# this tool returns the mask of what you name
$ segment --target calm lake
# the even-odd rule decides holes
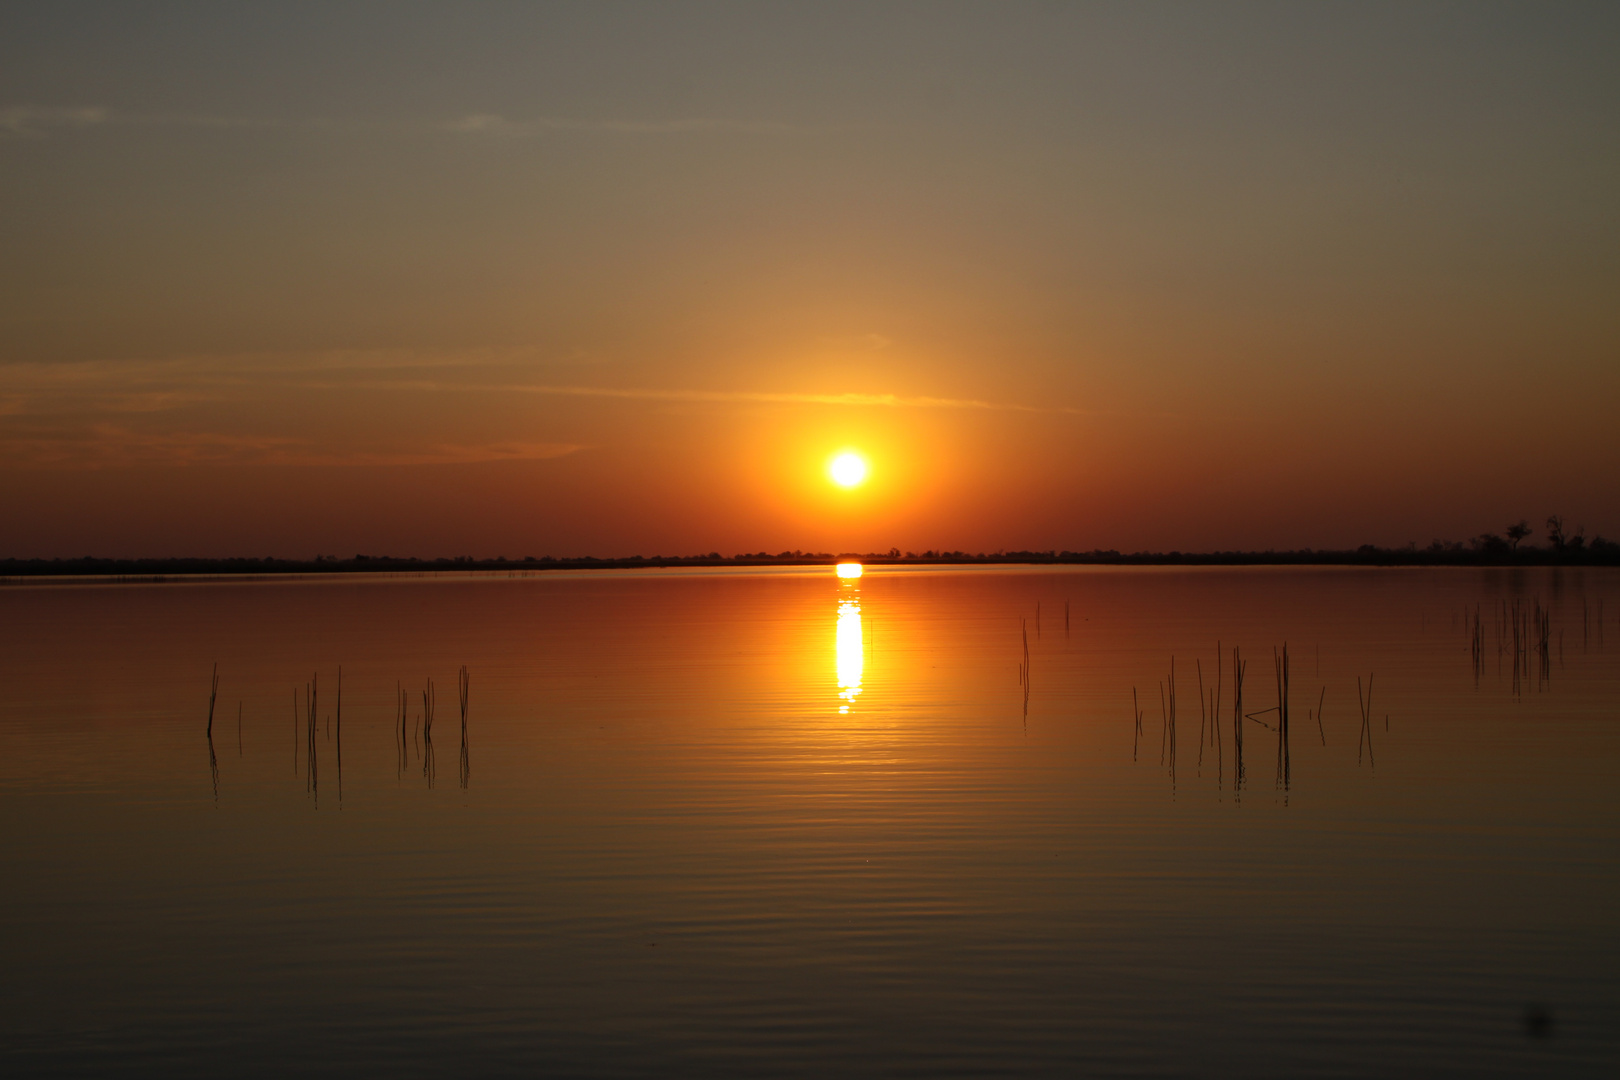
[[[871,568],[858,580],[816,568],[141,584],[0,585],[0,1071],[7,1075],[645,1075],[1616,1076],[1620,1048],[1620,574],[1601,570]],[[1234,726],[1234,646],[1244,667],[1241,775]],[[1286,745],[1278,697],[1283,646],[1288,647]]]

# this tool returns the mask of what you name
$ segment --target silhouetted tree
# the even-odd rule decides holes
[[[1533,531],[1526,520],[1522,519],[1507,528],[1506,534],[1511,546],[1515,550],[1520,542],[1531,535]]]
[[[1563,522],[1560,516],[1552,515],[1547,518],[1546,524],[1549,541],[1556,550],[1561,550],[1565,547],[1566,541]]]

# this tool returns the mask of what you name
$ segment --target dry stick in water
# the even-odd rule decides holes
[[[429,679],[423,694],[424,705],[422,726],[423,746],[423,773],[431,789],[436,776],[436,761],[431,736],[435,699],[433,680]]]
[[[306,790],[318,795],[317,734],[319,729],[318,718],[318,673],[313,673],[311,682],[306,685]]]
[[[1169,770],[1173,780],[1176,768],[1176,698],[1174,660],[1173,655],[1171,659],[1169,685]]]
[[[1287,643],[1284,642],[1279,663],[1280,679],[1279,722],[1279,742],[1281,757],[1281,778],[1286,792],[1291,780],[1291,755],[1289,713],[1290,657]]]
[[[1207,722],[1206,709],[1206,704],[1201,671],[1201,660],[1195,657],[1195,665],[1197,670],[1201,719],[1199,742],[1198,766],[1201,770],[1203,748],[1205,743]]]
[[[1027,736],[1027,718],[1030,694],[1030,658],[1027,631],[1027,622],[1021,619],[1023,647],[1023,658],[1021,672],[1021,679],[1023,691],[1022,712],[1025,733]]]
[[[1283,707],[1282,668],[1281,659],[1274,646],[1274,666],[1278,699],[1277,711],[1277,740],[1276,780],[1280,783],[1283,769],[1283,738],[1284,726],[1282,718]]]
[[[1368,676],[1366,701],[1367,719],[1367,738],[1368,758],[1370,764],[1374,762],[1372,732],[1370,723],[1374,675],[1371,671]]]
[[[336,709],[336,747],[338,779],[338,796],[341,810],[342,794],[342,768],[341,745],[341,705],[342,671],[340,664],[338,671],[338,679]]]
[[[1358,695],[1358,702],[1361,712],[1361,738],[1358,742],[1358,766],[1361,762],[1363,745],[1369,762],[1373,764],[1373,756],[1370,723],[1370,713],[1372,678],[1370,673],[1364,696],[1360,676],[1357,677]]]
[[[211,690],[207,722],[205,733],[207,737],[211,739],[211,731],[219,680],[216,661],[213,666],[211,681]]]
[[[1317,722],[1319,727],[1319,734],[1323,746],[1325,746],[1325,732],[1322,726],[1322,704],[1325,699],[1325,685],[1324,685],[1319,696],[1319,703],[1315,713]]]
[[[211,737],[210,735],[207,740],[210,764],[213,794],[216,811],[218,806],[219,773],[217,759]]]
[[[1137,689],[1133,684],[1133,711],[1134,723],[1133,746],[1133,762],[1137,761],[1138,755],[1139,739],[1142,731],[1141,726],[1142,713],[1139,707]]]
[[[1028,651],[1027,640],[1027,624],[1026,620],[1021,619],[1022,649],[1022,658],[1019,665],[1019,686],[1025,685],[1025,669],[1027,662],[1027,655]]]
[[[1243,758],[1243,725],[1242,698],[1243,680],[1246,666],[1240,657],[1240,648],[1234,645],[1233,654],[1234,678],[1234,740],[1235,752],[1234,791],[1240,791],[1245,775],[1245,768]]]
[[[1169,722],[1164,683],[1161,679],[1159,687],[1161,696],[1161,766],[1165,765],[1165,752],[1168,744]]]
[[[397,775],[402,775],[410,753],[408,731],[409,722],[408,711],[408,694],[404,691],[400,682],[396,679],[397,703],[396,745],[398,761]]]
[[[460,784],[463,789],[468,787],[470,776],[470,755],[468,735],[468,714],[470,683],[470,676],[464,664],[459,672],[459,687],[461,726],[460,767]]]

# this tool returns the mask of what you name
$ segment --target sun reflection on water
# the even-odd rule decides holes
[[[841,702],[839,712],[846,715],[862,690],[865,656],[858,580],[861,570],[860,564],[841,564],[838,568],[841,595],[838,608],[836,631],[836,674]],[[846,568],[851,566],[854,572],[846,574]]]

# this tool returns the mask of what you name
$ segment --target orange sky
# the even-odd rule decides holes
[[[1330,547],[1464,537],[1553,512],[1613,536],[1619,502],[1620,293],[1620,19],[1610,5],[1261,6],[727,6],[432,10],[393,4],[235,10],[55,6],[0,14],[0,491],[0,555],[692,554],[696,551]],[[847,445],[868,453],[873,479],[853,493],[826,484],[825,459]]]

